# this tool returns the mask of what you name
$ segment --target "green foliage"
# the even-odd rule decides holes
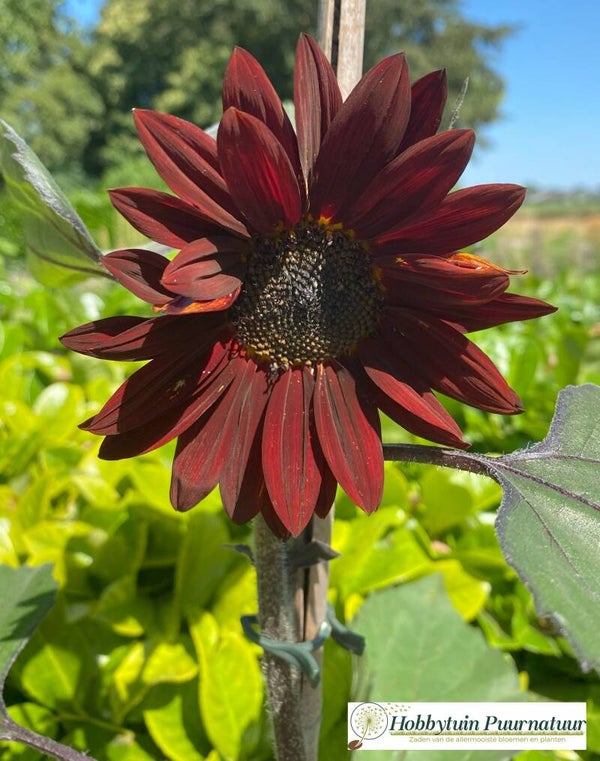
[[[402,700],[406,702],[435,702],[442,696],[445,701],[472,702],[525,700],[525,696],[520,687],[515,665],[499,652],[489,648],[481,633],[468,626],[451,606],[439,577],[429,577],[410,585],[386,590],[369,597],[356,616],[355,626],[369,644],[364,661],[358,666],[363,686],[357,689],[358,700],[396,701],[402,684]],[[478,752],[428,750],[407,752],[401,756],[408,761],[470,761],[482,756]],[[509,758],[512,754],[506,751],[486,751],[485,758],[494,761]],[[378,761],[396,761],[400,754],[393,752],[378,752]],[[418,659],[402,657],[402,652],[424,652],[426,657]],[[357,758],[369,759],[371,753],[359,752]]]
[[[46,290],[17,268],[10,266],[0,296],[0,525],[0,562],[9,574],[19,566],[52,563],[60,588],[57,603],[35,632],[7,678],[6,697],[12,719],[101,758],[140,761],[157,758],[256,761],[270,758],[258,649],[243,637],[238,617],[256,612],[254,573],[246,558],[225,546],[249,540],[249,529],[230,524],[215,493],[189,514],[176,514],[167,505],[171,446],[132,461],[102,463],[97,457],[98,439],[77,430],[77,424],[96,410],[132,368],[66,353],[56,337],[76,324],[114,314],[143,312],[145,306],[113,283],[87,281],[69,289]],[[489,674],[480,686],[490,698],[518,695],[515,667],[531,697],[587,699],[591,716],[590,751],[600,752],[600,681],[581,672],[568,645],[539,610],[502,555],[492,523],[501,495],[497,484],[468,474],[389,464],[382,507],[369,518],[339,494],[333,544],[342,556],[331,563],[331,598],[340,621],[356,619],[369,638],[372,697],[384,700],[386,685],[413,684],[415,673],[437,700],[478,695],[467,670],[458,668],[467,651]],[[520,289],[550,299],[563,309],[554,317],[481,333],[476,339],[497,360],[508,380],[522,392],[527,414],[513,418],[491,416],[448,402],[478,450],[508,451],[541,439],[547,430],[556,394],[563,384],[599,380],[600,359],[594,339],[599,317],[595,300],[600,274],[594,271],[583,283],[569,271],[559,271],[551,281],[528,280]],[[352,679],[352,658],[330,642],[326,645],[322,758],[346,760],[345,713],[347,699],[367,695]],[[83,226],[19,142],[10,135],[9,179],[30,216],[51,213],[52,224],[72,232]],[[581,515],[576,515],[579,534],[567,537],[569,555],[585,574],[595,546]],[[576,587],[570,591],[575,610],[568,614],[592,624],[579,646],[591,660],[594,596]],[[543,541],[522,531],[511,543],[543,577],[547,562]],[[79,205],[97,229],[119,236],[91,193],[79,195]],[[546,611],[558,608],[552,586],[540,579]],[[412,440],[411,436],[385,421],[385,440]],[[387,650],[401,640],[406,655],[396,665]],[[3,748],[8,761],[24,757],[20,748]],[[421,642],[441,642],[435,661]],[[402,606],[403,615],[396,620],[390,637],[390,610]],[[444,583],[434,587],[433,574]]]
[[[177,514],[167,505],[172,445],[131,461],[106,463],[97,459],[98,438],[77,430],[77,424],[94,412],[132,369],[131,364],[102,362],[63,351],[56,337],[77,324],[113,314],[142,313],[146,306],[108,281],[85,282],[67,290],[47,290],[12,266],[0,293],[0,563],[12,568],[53,563],[60,590],[57,602],[18,659],[7,680],[6,697],[12,719],[104,760],[189,759],[256,761],[271,759],[257,647],[243,638],[238,617],[257,612],[254,572],[247,559],[225,546],[249,541],[249,529],[230,524],[215,493],[189,514]],[[356,619],[385,654],[371,678],[381,690],[393,659],[376,642],[384,633],[388,647],[402,639],[401,668],[413,668],[434,689],[427,643],[437,639],[458,649],[440,647],[436,674],[441,685],[452,684],[461,646],[467,645],[500,681],[482,680],[492,697],[516,692],[515,667],[531,697],[587,700],[591,714],[590,752],[600,752],[600,682],[596,676],[582,674],[567,643],[535,609],[531,596],[502,556],[492,523],[501,492],[495,483],[472,475],[412,466],[388,465],[383,505],[369,518],[339,494],[333,544],[342,556],[331,563],[331,600],[341,621]],[[493,416],[448,403],[478,450],[511,451],[545,435],[558,389],[566,383],[600,380],[600,358],[593,340],[599,317],[594,297],[600,284],[600,272],[591,273],[583,283],[570,272],[560,272],[550,281],[526,280],[519,289],[554,301],[563,311],[542,320],[483,332],[476,337],[522,394],[527,414],[512,418]],[[349,697],[360,697],[352,683],[352,657],[328,641],[325,660],[322,758],[346,761],[345,710]],[[78,204],[96,228],[118,236],[94,195],[82,195]],[[397,621],[398,635],[371,624],[389,604],[388,595],[411,612]],[[385,440],[413,441],[409,435],[385,421]],[[8,745],[1,750],[8,761],[23,757],[22,750]],[[431,586],[434,573],[443,580],[443,588]]]
[[[242,637],[239,616],[257,612],[253,570],[248,561],[223,545],[249,541],[248,529],[229,523],[215,494],[189,514],[176,514],[167,503],[172,446],[130,461],[108,463],[96,459],[98,439],[77,429],[77,424],[96,410],[133,367],[129,364],[102,362],[63,351],[55,338],[73,325],[110,314],[135,313],[141,304],[109,281],[49,292],[14,270],[0,295],[0,525],[0,562],[13,567],[53,562],[61,590],[58,602],[18,660],[8,679],[6,694],[12,718],[103,759],[127,757],[137,759],[270,759],[257,648]],[[509,653],[532,692],[547,697],[589,700],[591,715],[600,717],[600,684],[594,676],[582,676],[566,643],[537,615],[531,598],[501,554],[492,523],[501,492],[494,482],[470,474],[413,466],[388,465],[383,508],[367,518],[342,495],[338,497],[333,546],[343,555],[331,563],[331,598],[341,621],[350,621],[358,613],[365,622],[364,601],[394,588],[416,596],[421,577],[440,574],[448,602],[466,622],[479,626],[487,642],[485,658]],[[527,325],[507,326],[492,347],[510,375],[519,359],[518,353],[498,356],[500,343],[535,339],[540,354],[522,390],[528,413],[508,420],[467,411],[467,435],[482,449],[501,447],[505,433],[511,444],[542,438],[548,427],[557,377],[551,361],[573,324],[560,314],[539,321],[530,335]],[[345,760],[345,706],[351,695],[352,656],[327,642],[322,758]],[[596,378],[600,367],[589,337],[595,314],[580,303],[580,349],[569,371],[574,381]],[[570,310],[581,284],[561,276],[551,283],[529,284]],[[235,707],[225,710],[222,690],[239,680]],[[590,735],[590,749],[600,751],[600,733]],[[17,760],[19,750],[5,747],[2,758]],[[388,426],[386,438],[409,437]],[[440,678],[451,661],[450,657],[439,664]],[[590,278],[589,289],[599,287],[598,274]],[[403,660],[412,660],[405,643]]]
[[[87,55],[86,43],[79,32],[64,14],[59,0],[0,0],[0,92],[3,115],[51,169],[72,168],[84,154],[91,134],[102,128],[104,105],[86,70],[85,62]]]

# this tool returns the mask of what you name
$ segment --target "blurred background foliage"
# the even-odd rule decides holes
[[[26,272],[18,211],[0,189],[0,562],[13,566],[53,562],[60,587],[58,602],[9,675],[6,697],[13,719],[88,752],[101,761],[267,761],[271,758],[258,649],[242,637],[239,616],[256,612],[253,566],[225,545],[251,541],[249,527],[236,527],[226,518],[216,493],[189,514],[175,514],[167,501],[173,446],[130,461],[107,463],[97,458],[99,439],[76,429],[138,365],[103,362],[66,352],[56,337],[82,322],[118,314],[143,314],[146,306],[110,281],[90,280],[68,289],[45,289]],[[487,699],[584,700],[588,702],[588,752],[526,752],[519,761],[594,759],[600,754],[600,679],[581,672],[568,646],[547,620],[538,617],[530,594],[502,557],[492,525],[501,494],[495,483],[472,475],[421,466],[388,464],[383,507],[368,519],[340,492],[337,499],[334,547],[343,554],[331,564],[331,599],[339,618],[368,633],[375,678],[355,675],[367,667],[331,642],[327,642],[324,678],[325,703],[321,757],[329,761],[346,761],[346,701],[365,697],[384,672],[396,684],[409,684],[401,664],[414,666],[426,692],[389,699]],[[135,106],[163,109],[207,126],[220,118],[220,81],[233,45],[244,45],[260,59],[283,97],[291,97],[293,53],[299,30],[315,31],[315,0],[106,0],[97,28],[81,31],[56,0],[0,0],[0,115],[24,137],[61,182],[98,244],[105,249],[134,245],[141,239],[111,208],[103,187],[126,184],[151,185],[159,182],[134,138],[129,110]],[[478,333],[475,337],[523,398],[526,413],[512,418],[491,415],[445,400],[476,451],[507,452],[544,437],[559,389],[570,383],[600,382],[600,264],[600,216],[597,200],[543,197],[474,251],[506,266],[531,269],[514,290],[549,300],[561,308],[555,316]],[[488,62],[488,54],[511,30],[473,25],[457,15],[458,0],[373,0],[368,12],[367,65],[399,48],[407,50],[414,77],[452,61],[450,105],[469,74],[469,95],[461,110],[460,125],[478,127],[497,119],[503,84]],[[435,621],[442,650],[433,673],[428,658],[417,658],[419,637]],[[412,622],[392,662],[384,642],[403,616]],[[39,752],[0,744],[1,761],[38,761]],[[386,441],[415,441],[406,433],[384,420]],[[475,650],[482,666],[478,674],[467,674]],[[426,586],[436,575],[442,587]]]

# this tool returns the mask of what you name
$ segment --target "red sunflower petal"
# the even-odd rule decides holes
[[[276,514],[293,535],[297,536],[309,522],[314,511],[321,487],[321,474],[314,453],[314,441],[316,437],[311,413],[314,379],[309,369],[298,367],[284,372],[276,381],[269,397],[265,417],[262,440],[263,471],[268,491]]]
[[[466,305],[453,307],[450,313],[444,309],[444,319],[452,323],[454,327],[464,332],[470,332],[484,329],[510,322],[534,319],[557,311],[556,307],[540,300],[512,293],[505,293],[495,299],[480,305]]]
[[[233,371],[229,362],[225,366],[216,371],[209,381],[200,386],[201,390],[183,405],[162,412],[156,417],[130,431],[107,436],[100,447],[99,456],[104,459],[111,460],[133,457],[153,450],[176,438],[194,423],[217,402],[233,380]]]
[[[388,314],[394,326],[393,340],[404,354],[409,357],[415,373],[429,386],[457,400],[486,411],[503,414],[516,414],[523,410],[519,398],[506,382],[490,359],[474,344],[459,332],[435,317],[425,318],[412,309],[389,309]]]
[[[134,228],[153,240],[174,248],[181,248],[191,241],[208,236],[223,234],[229,232],[237,234],[241,237],[247,237],[247,230],[240,222],[233,228],[228,224],[228,220],[224,218],[220,221],[202,213],[198,207],[169,194],[145,188],[121,188],[108,191],[114,206],[129,222]]]
[[[150,110],[134,109],[134,119],[139,136],[148,156],[167,185],[178,195],[192,204],[197,205],[215,219],[224,219],[230,217],[229,222],[234,228],[239,221],[236,217],[236,209],[219,169],[216,141],[200,128],[180,118]]]
[[[387,303],[397,306],[409,306],[420,307],[428,310],[472,304],[482,304],[495,298],[504,292],[509,285],[509,273],[504,269],[472,255],[461,253],[449,257],[412,255],[404,259],[398,257],[393,263],[381,267],[381,282],[386,294]]]
[[[385,413],[409,431],[432,441],[462,448],[468,446],[463,441],[460,429],[430,389],[399,356],[398,347],[394,342],[373,339],[360,342],[358,349],[359,357],[370,382],[375,388],[374,398],[377,405]]]
[[[236,290],[241,284],[241,278],[246,270],[242,257],[248,250],[247,242],[228,236],[216,236],[210,239],[203,239],[194,242],[185,247],[168,265],[163,274],[162,283],[171,291],[190,298],[206,301],[226,296]]]
[[[238,525],[246,523],[256,516],[270,502],[259,461],[260,450],[257,459],[258,467],[254,467],[251,461],[243,472],[242,486],[237,493],[236,501],[227,504],[223,499],[223,504],[231,520]]]
[[[347,212],[352,227],[360,239],[368,239],[382,234],[413,214],[438,206],[459,179],[469,160],[474,146],[474,133],[470,130],[451,130],[421,141],[391,161],[375,178]]]
[[[234,199],[252,228],[263,234],[272,234],[282,225],[286,228],[292,228],[300,219],[302,208],[298,183],[288,158],[281,144],[265,124],[249,114],[230,108],[225,113],[219,127],[218,144],[222,170]]]
[[[240,477],[243,473],[242,485],[236,489],[237,496],[235,501],[231,502],[227,499],[223,499],[223,504],[233,522],[237,524],[244,524],[261,512],[263,518],[274,535],[285,541],[290,537],[290,532],[282,523],[277,516],[270,501],[262,470],[262,455],[261,436],[259,431],[253,442],[246,467],[241,470]],[[228,476],[224,475],[221,484],[221,492],[223,495],[223,480]],[[231,465],[236,468],[235,460]]]
[[[397,153],[410,113],[410,86],[408,70],[403,54],[398,54],[385,59],[366,73],[340,108],[323,140],[314,168],[313,184],[310,192],[311,210],[314,216],[344,222],[344,209]]]
[[[260,504],[250,516],[248,507],[243,507],[247,502],[244,496],[248,490],[252,495],[266,489],[262,472],[261,438],[260,426],[267,400],[267,377],[263,370],[249,361],[248,365],[254,365],[254,374],[246,381],[246,396],[240,402],[240,411],[238,416],[237,433],[230,455],[228,464],[221,478],[220,491],[224,507],[232,518],[248,516],[240,522],[245,522],[260,510]]]
[[[428,74],[414,82],[411,89],[411,112],[409,122],[406,128],[402,142],[398,152],[404,151],[412,145],[435,134],[440,126],[447,97],[447,79],[445,70],[438,70]]]
[[[102,258],[102,264],[122,285],[139,298],[153,305],[160,306],[165,304],[172,298],[172,294],[160,283],[162,275],[169,262],[165,257],[151,251],[142,249],[124,249],[106,254]]]
[[[485,238],[500,227],[517,211],[525,198],[525,189],[518,185],[504,184],[490,184],[471,187],[451,193],[435,210],[401,225],[397,228],[379,237],[375,242],[375,252],[379,254],[399,255],[406,253],[446,254],[468,246]]]
[[[251,446],[246,467],[239,470],[238,478],[242,478],[241,485],[235,488],[235,500],[223,499],[224,506],[232,521],[238,524],[244,524],[261,512],[265,520],[275,535],[284,540],[290,537],[290,532],[285,528],[274,512],[265,483],[262,468],[262,452],[260,428]],[[224,480],[228,477],[224,474],[220,487],[223,495]],[[237,469],[233,460],[229,470]]]
[[[173,465],[170,495],[173,506],[179,511],[187,511],[204,499],[216,486],[223,472],[229,463],[237,432],[237,426],[244,407],[247,411],[247,384],[254,372],[254,364],[238,357],[231,361],[234,379],[217,403],[179,437]]]
[[[148,319],[137,317],[113,317],[88,323],[69,332],[60,338],[61,342],[70,349],[86,355],[108,360],[142,360],[151,359],[167,352],[175,352],[186,349],[197,337],[209,330],[219,329],[223,325],[222,315],[207,318],[187,317],[178,318],[162,317]]]
[[[260,510],[262,517],[272,533],[282,541],[286,541],[290,538],[291,534],[281,521],[275,511],[267,492]]]
[[[333,68],[313,38],[306,34],[302,34],[297,45],[294,75],[294,92],[295,114],[301,163],[308,183],[310,184],[314,164],[322,142],[332,121],[342,104],[342,97]]]
[[[321,465],[321,474],[322,478],[321,487],[315,508],[315,514],[322,519],[326,518],[334,505],[337,489],[337,481],[327,464],[323,461]]]
[[[130,316],[116,316],[87,323],[76,328],[59,337],[60,342],[69,349],[88,356],[110,359],[121,359],[120,351],[127,355],[132,343],[138,351],[142,346],[150,331],[152,320],[142,317]]]
[[[404,429],[416,436],[441,445],[462,449],[468,449],[470,444],[464,441],[460,429],[448,414],[447,425],[430,425],[417,415],[412,414],[378,389],[374,389],[376,404],[382,412]],[[424,400],[429,401],[438,400],[432,392],[423,392]]]
[[[317,431],[324,456],[335,477],[349,497],[366,512],[373,512],[380,504],[383,487],[383,461],[379,422],[376,407],[360,396],[353,375],[344,367],[318,364],[316,370],[316,382],[314,396],[314,408]]]
[[[227,351],[221,344],[216,344],[202,354],[185,352],[175,356],[171,353],[153,360],[138,370],[118,388],[97,414],[80,425],[82,429],[101,435],[114,435],[132,430],[159,416],[169,409],[175,407],[180,407],[197,394],[210,379],[224,367]],[[210,336],[210,342],[214,342],[214,336]]]
[[[223,112],[233,108],[257,118],[269,129],[284,149],[300,187],[303,192],[304,183],[299,156],[297,139],[293,127],[280,99],[263,69],[256,59],[244,49],[236,47],[231,57],[225,73],[223,84]]]
[[[153,450],[173,440],[177,435],[175,427],[181,415],[181,410],[177,408],[168,411],[151,421],[131,431],[105,437],[100,447],[98,456],[102,459],[111,461],[135,457]]]

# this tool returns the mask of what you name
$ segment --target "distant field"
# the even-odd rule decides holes
[[[525,268],[539,277],[547,277],[564,268],[576,269],[582,272],[600,272],[600,209],[594,213],[571,213],[551,214],[536,208],[526,207],[489,239],[481,244],[481,250],[493,257],[495,261],[511,268]]]

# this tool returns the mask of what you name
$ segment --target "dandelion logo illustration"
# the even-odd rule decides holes
[[[388,717],[383,707],[376,703],[370,702],[360,704],[353,710],[350,720],[350,726],[355,733],[361,740],[349,742],[349,749],[354,750],[358,749],[362,746],[364,739],[371,740],[378,738],[386,731],[388,723]]]

